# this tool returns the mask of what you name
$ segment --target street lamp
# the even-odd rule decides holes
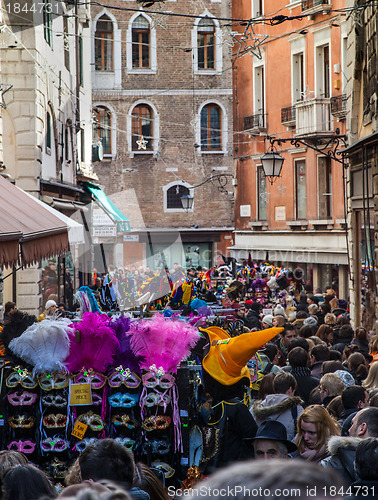
[[[273,146],[271,146],[271,149],[261,157],[261,162],[265,177],[269,180],[271,186],[279,176],[280,177],[282,167],[284,159],[278,152],[274,150]]]
[[[190,186],[188,189],[190,190],[195,189],[205,184],[210,182],[217,188],[220,193],[228,194],[228,190],[226,188],[229,178],[232,178],[232,182],[235,187],[236,183],[234,176],[231,174],[219,174],[217,175],[213,175],[199,184],[194,186]],[[187,194],[180,197],[182,208],[186,211],[192,210],[194,197],[189,194]]]
[[[180,198],[182,205],[183,209],[186,211],[188,211],[192,209],[193,205],[194,197],[188,194],[181,196]]]

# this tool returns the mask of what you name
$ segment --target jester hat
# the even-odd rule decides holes
[[[283,331],[283,328],[271,328],[260,331],[244,333],[232,339],[227,332],[220,327],[212,326],[206,329],[199,328],[208,335],[210,342],[210,346],[209,351],[204,358],[202,362],[204,370],[214,379],[223,385],[229,386],[235,384],[244,377],[249,378],[249,372],[246,364],[251,358],[264,344]]]

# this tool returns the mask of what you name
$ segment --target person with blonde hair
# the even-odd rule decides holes
[[[325,407],[337,396],[341,395],[344,390],[344,384],[342,378],[338,375],[334,373],[328,373],[324,375],[320,378],[319,388],[320,398],[323,405]]]
[[[375,389],[378,389],[378,362],[376,362],[371,365],[369,369],[368,376],[363,380],[362,385],[365,389],[369,392]]]
[[[313,462],[318,462],[324,459],[327,455],[327,443],[331,436],[340,435],[340,429],[338,424],[330,415],[324,407],[320,405],[311,405],[305,409],[303,413],[299,416],[297,424],[297,435],[294,441],[298,448],[298,455],[305,460]]]

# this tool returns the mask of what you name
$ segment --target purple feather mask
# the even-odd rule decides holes
[[[97,313],[88,312],[83,314],[82,322],[70,325],[73,331],[68,334],[70,339],[70,351],[65,361],[68,372],[73,373],[78,372],[82,369],[90,370],[91,369],[98,372],[105,372],[108,366],[113,364],[113,358],[119,345],[115,331],[109,326],[110,320],[108,316]]]
[[[191,349],[197,342],[200,337],[198,330],[189,324],[170,318],[165,318],[161,314],[157,314],[150,320],[144,320],[131,324],[130,332],[131,340],[131,347],[135,355],[144,357],[140,367],[148,371],[153,364],[167,373],[176,373],[179,363],[188,357]]]

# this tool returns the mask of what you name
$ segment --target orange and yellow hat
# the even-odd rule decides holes
[[[229,386],[236,383],[244,377],[249,378],[249,372],[246,364],[251,358],[264,344],[283,331],[283,328],[271,328],[255,332],[247,332],[232,338],[226,331],[219,327],[213,326],[206,329],[199,329],[208,334],[210,341],[210,349],[202,361],[203,367],[208,374],[221,384]]]

